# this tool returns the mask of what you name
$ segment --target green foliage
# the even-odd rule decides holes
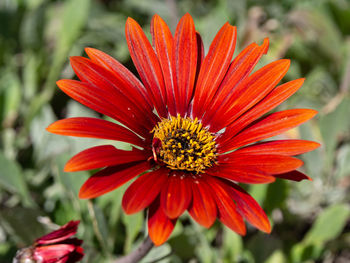
[[[301,89],[278,109],[311,107],[320,111],[316,118],[281,137],[310,139],[323,143],[321,149],[300,156],[306,164],[301,169],[314,179],[297,183],[278,180],[274,184],[244,186],[266,211],[273,226],[272,235],[264,234],[248,225],[247,236],[241,237],[217,222],[211,229],[205,229],[192,222],[187,213],[181,217],[169,241],[162,246],[153,249],[142,262],[196,262],[260,262],[274,263],[305,262],[349,262],[350,236],[348,232],[350,219],[349,199],[350,173],[350,39],[350,2],[345,0],[269,1],[237,0],[173,0],[166,1],[105,0],[0,0],[0,256],[0,262],[10,262],[18,248],[30,245],[33,240],[53,228],[53,223],[62,225],[69,220],[82,220],[78,236],[83,239],[86,255],[84,262],[109,262],[116,257],[132,251],[146,235],[146,214],[125,215],[121,207],[122,195],[128,185],[91,201],[78,199],[79,188],[92,173],[88,172],[67,173],[63,171],[64,164],[72,156],[87,147],[107,143],[101,140],[70,138],[49,134],[45,129],[52,121],[70,116],[98,116],[94,112],[71,100],[56,87],[55,82],[62,78],[75,78],[67,57],[84,54],[84,47],[91,46],[109,53],[135,72],[130,59],[124,34],[125,21],[128,16],[135,18],[149,34],[151,18],[155,11],[166,20],[173,31],[180,16],[188,12],[194,17],[196,28],[202,35],[206,51],[219,28],[227,21],[237,26],[238,31],[236,54],[251,42],[261,43],[265,37],[270,37],[270,50],[257,67],[282,57],[292,59],[291,67],[283,81],[304,77],[306,81]],[[113,143],[117,148],[130,149],[126,143]]]

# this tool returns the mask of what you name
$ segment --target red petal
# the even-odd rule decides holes
[[[143,147],[144,147],[144,141],[139,137],[135,134],[125,128],[120,126],[116,124],[105,120],[93,118],[85,117],[76,117],[74,118],[63,119],[53,123],[46,128],[49,132],[61,135],[68,136],[85,137],[114,140],[126,142]]]
[[[216,194],[212,192],[211,187],[203,180],[199,178],[192,180],[192,203],[188,210],[193,219],[198,223],[204,227],[209,228],[215,221],[217,213],[217,208],[213,196]]]
[[[200,34],[197,32],[196,31],[197,47],[197,64],[196,75],[194,85],[195,87],[198,79],[198,78],[201,66],[204,60],[205,53],[204,49],[204,45]]]
[[[163,243],[167,241],[168,238],[173,230],[176,223],[177,219],[169,219],[165,214],[159,203],[159,198],[157,198],[151,205],[149,209],[148,220],[148,229],[149,235],[151,239],[156,246],[162,245]]]
[[[194,23],[192,18],[189,14],[185,14],[179,22],[175,32],[174,41],[173,59],[175,84],[175,98],[177,111],[183,116],[187,110],[191,99],[194,87],[194,83],[196,74],[197,58],[197,40],[195,28]]]
[[[312,178],[311,178],[304,174],[300,172],[295,170],[287,173],[279,174],[275,174],[274,177],[295,181],[299,181],[298,182],[306,179],[312,181]]]
[[[63,92],[75,100],[92,109],[98,112],[106,115],[120,122],[136,132],[141,135],[145,136],[149,136],[149,130],[141,126],[138,121],[135,121],[136,115],[132,112],[128,112],[124,110],[129,106],[123,103],[123,100],[119,101],[116,97],[109,92],[105,91],[103,88],[94,86],[90,84],[74,80],[61,80],[57,82],[57,84]],[[119,105],[115,106],[118,101]]]
[[[136,213],[144,209],[152,203],[166,183],[168,176],[168,168],[161,168],[157,170],[146,174],[141,176],[131,184],[124,194],[122,202],[122,206],[124,210],[127,214],[131,214]]]
[[[79,198],[84,199],[94,198],[100,196],[113,190],[117,188],[141,173],[151,168],[150,164],[147,162],[139,162],[137,163],[130,163],[116,166],[108,167],[98,172],[89,178],[83,185],[80,190],[79,194]]]
[[[218,89],[215,95],[211,104],[207,110],[207,112],[204,117],[204,123],[209,124],[212,117],[218,109],[222,107],[227,101],[235,91],[238,85],[250,74],[261,57],[267,51],[269,42],[268,43],[268,39],[265,39],[263,45],[259,47],[258,45],[254,43],[245,48],[233,61],[230,66],[228,71],[224,79]]]
[[[130,54],[136,68],[148,92],[152,97],[154,103],[158,113],[162,117],[167,117],[166,102],[166,92],[163,77],[162,71],[158,60],[156,55],[152,47],[144,33],[139,25],[136,21],[129,17],[126,23],[125,32]]]
[[[104,145],[102,146],[98,146],[91,148],[85,150],[77,154],[68,161],[65,166],[64,171],[67,172],[73,172],[77,171],[90,170],[104,167],[111,166],[143,160],[147,160],[150,155],[144,151],[133,148],[132,151],[128,151],[116,149],[114,146],[108,145]]]
[[[235,49],[236,39],[236,28],[226,23],[220,30],[215,37],[210,47],[209,51],[202,64],[200,70],[196,86],[196,90],[193,101],[193,116],[200,118],[207,107],[207,103],[209,103],[226,74],[232,58]]]
[[[178,174],[174,172],[169,177],[165,186],[162,190],[160,195],[161,205],[164,210],[165,214],[170,218],[176,218],[180,216],[188,207],[192,198],[192,194],[191,183],[188,178],[186,174]]]
[[[172,63],[173,51],[173,37],[170,30],[164,20],[157,14],[153,16],[151,24],[151,31],[153,43],[163,74],[167,95],[167,104],[170,115],[176,116],[175,92],[174,87],[173,67]]]
[[[259,184],[270,183],[275,181],[275,177],[270,175],[269,174],[254,167],[247,167],[243,166],[239,167],[224,163],[217,166],[207,170],[207,174],[218,177],[223,178],[237,182],[249,184]]]
[[[75,221],[71,221],[66,224],[58,229],[37,239],[36,242],[38,244],[51,244],[62,241],[67,239],[75,234],[76,234],[78,226],[80,222],[79,220]]]
[[[224,144],[227,140],[231,138],[237,134],[247,126],[254,121],[272,109],[276,107],[296,92],[300,88],[304,81],[304,79],[298,79],[286,83],[275,88],[261,101],[244,114],[237,120],[232,123],[226,130],[224,134],[218,140],[218,142]]]
[[[213,190],[216,202],[218,209],[218,219],[224,224],[231,229],[237,233],[241,235],[246,235],[246,230],[245,225],[242,217],[237,211],[236,205],[234,201],[231,197],[229,192],[227,192],[226,188],[221,181],[210,176],[206,176],[205,179],[210,186]]]
[[[256,169],[265,173],[274,174],[285,173],[296,169],[303,165],[302,161],[296,158],[288,156],[268,154],[264,155],[244,154],[234,152],[229,154],[223,155],[218,157],[219,168],[223,162],[228,166],[231,166],[231,170],[238,169],[244,169],[248,168]]]
[[[238,86],[228,100],[220,109],[216,111],[211,124],[213,131],[218,131],[227,126],[261,100],[274,88],[283,77],[289,69],[290,61],[285,59],[282,59],[271,63],[265,66],[250,76]]]
[[[141,82],[125,67],[115,59],[101,51],[91,48],[86,48],[85,51],[93,62],[105,68],[111,72],[115,76],[116,80],[115,84],[120,90],[126,94],[130,94],[129,99],[133,101],[137,106],[142,107],[148,112],[152,112],[153,108],[153,105],[145,88]]]
[[[303,140],[278,140],[276,141],[272,141],[260,143],[242,148],[235,151],[237,153],[260,155],[272,154],[292,156],[302,154],[313,150],[319,147],[320,144],[316,142]]]
[[[222,152],[228,151],[236,148],[268,138],[282,133],[303,123],[315,116],[317,113],[317,111],[309,109],[293,109],[279,112],[273,113],[259,120],[250,126],[234,137],[228,142],[224,145],[221,145],[219,149]]]
[[[248,222],[262,231],[269,233],[271,232],[271,226],[267,216],[263,210],[257,202],[245,191],[240,187],[232,182],[226,181],[222,181],[221,185],[222,185],[232,198],[235,202],[238,210],[242,215]]]
[[[55,244],[57,245],[53,245],[38,247],[36,247],[34,252],[33,257],[36,261],[35,262],[51,263],[60,262],[66,262],[65,257],[68,259],[69,254],[74,252],[75,248],[75,245],[69,244]]]

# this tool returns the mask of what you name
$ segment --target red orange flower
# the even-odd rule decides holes
[[[80,261],[84,255],[82,247],[81,248],[82,240],[75,238],[71,238],[77,231],[79,221],[70,221],[59,229],[41,237],[36,240],[33,246],[20,250],[17,254],[14,262],[26,262],[55,263],[72,263]]]
[[[236,183],[272,183],[276,177],[297,181],[310,178],[296,170],[304,163],[293,156],[318,148],[318,143],[301,140],[278,140],[256,143],[262,140],[282,133],[305,122],[315,115],[316,111],[309,109],[286,110],[265,115],[297,91],[305,79],[299,79],[277,86],[289,68],[290,62],[284,59],[273,62],[252,73],[255,66],[268,47],[268,39],[260,46],[254,43],[248,46],[232,61],[236,40],[236,28],[226,23],[216,35],[205,57],[201,36],[196,32],[192,17],[187,13],[180,21],[173,36],[165,22],[157,14],[152,18],[151,29],[153,47],[136,21],[130,18],[126,21],[126,37],[131,56],[142,82],[121,64],[103,52],[90,48],[85,49],[90,59],[79,57],[71,57],[71,64],[80,81],[72,80],[61,80],[56,83],[69,96],[90,108],[115,119],[119,123],[93,118],[71,118],[57,121],[47,128],[52,133],[69,136],[101,138],[126,142],[137,146],[130,151],[119,150],[110,145],[99,146],[84,150],[69,160],[65,168],[66,172],[103,168],[87,180],[80,190],[79,198],[94,198],[113,190],[142,173],[125,192],[122,203],[125,213],[132,214],[148,208],[148,228],[150,237],[157,246],[168,239],[179,216],[187,210],[194,220],[205,227],[210,227],[217,218],[228,227],[243,236],[246,232],[243,218],[262,231],[269,233],[271,229],[267,216],[255,200]]]

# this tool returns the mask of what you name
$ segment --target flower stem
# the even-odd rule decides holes
[[[129,254],[120,258],[119,258],[113,263],[132,263],[139,262],[143,257],[147,255],[148,252],[152,249],[154,245],[148,235],[147,238],[144,240],[142,242],[137,249],[136,249]]]

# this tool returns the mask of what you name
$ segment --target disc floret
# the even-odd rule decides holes
[[[165,164],[169,169],[178,170],[190,171],[200,173],[214,164],[216,160],[215,136],[206,129],[202,125],[197,118],[193,119],[187,117],[183,118],[178,115],[176,116],[178,117],[172,116],[168,119],[162,119],[152,131],[154,134],[154,138],[158,143],[153,145],[153,150],[155,153],[157,159]]]

